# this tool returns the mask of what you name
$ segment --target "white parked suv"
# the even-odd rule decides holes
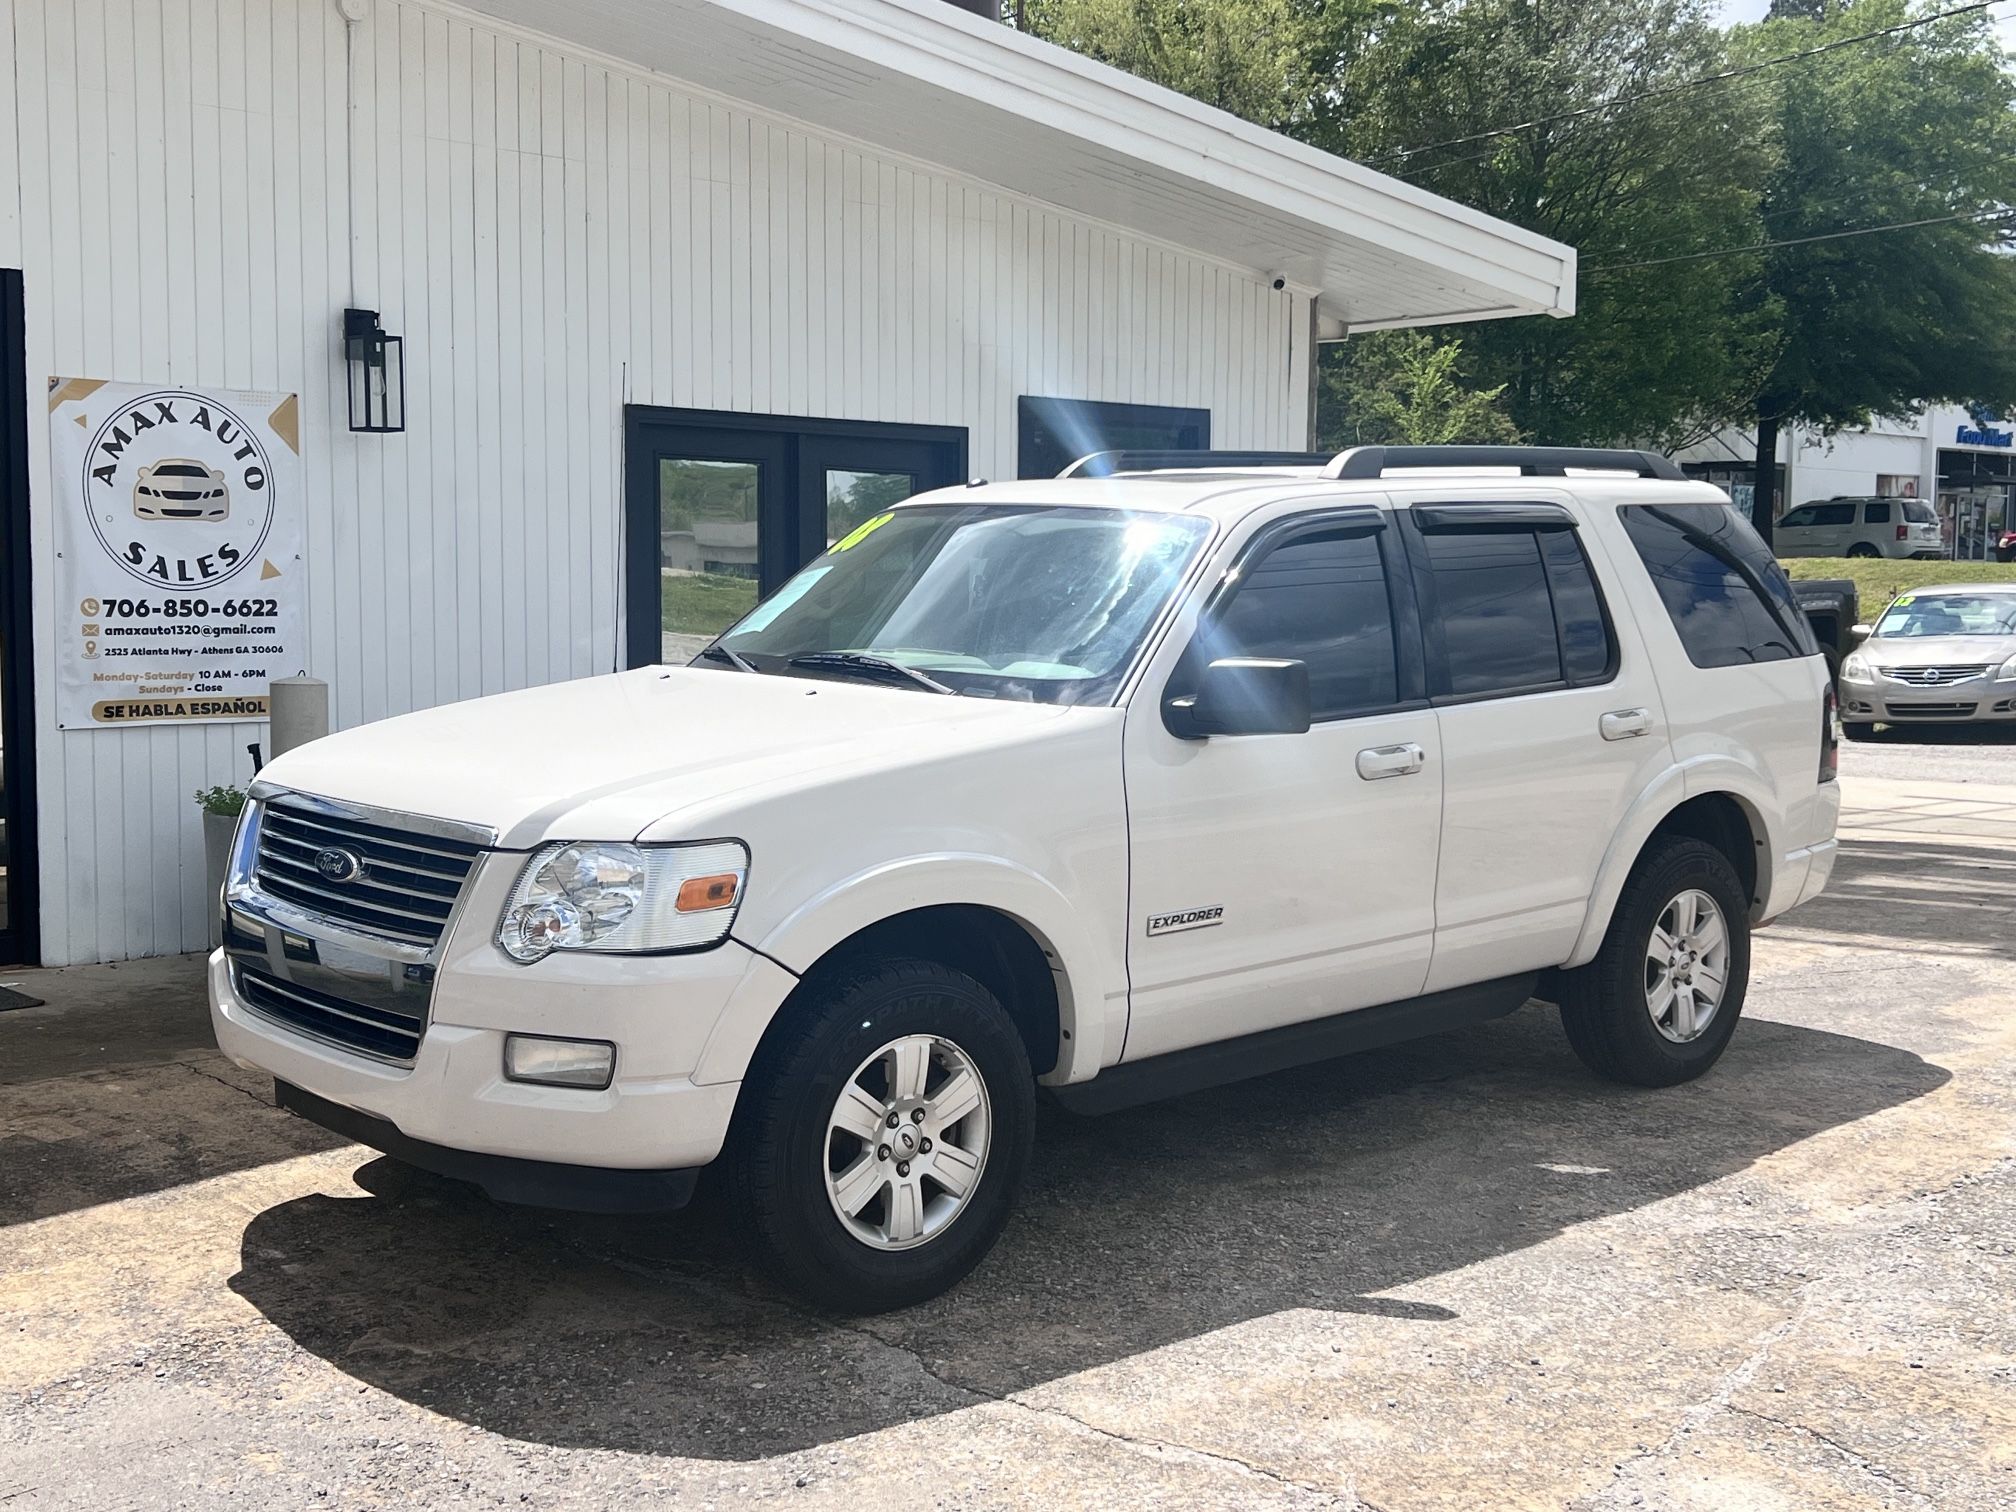
[[[654,667],[437,708],[315,741],[268,766],[238,832],[210,980],[218,1042],[238,1063],[272,1073],[284,1105],[401,1160],[480,1183],[498,1198],[599,1211],[677,1207],[716,1164],[763,1258],[787,1283],[836,1310],[879,1310],[924,1299],[961,1279],[998,1239],[1029,1160],[1037,1095],[1092,1113],[1511,1013],[1536,995],[1559,1004],[1570,1045],[1599,1074],[1650,1087],[1700,1076],[1726,1049],[1745,1001],[1751,929],[1819,892],[1835,863],[1835,726],[1828,675],[1782,572],[1725,495],[1647,454],[1519,448],[1361,448],[1334,458],[1105,454],[1058,478],[926,493],[859,526],[684,667]]]
[[[1915,498],[1878,497],[1860,498],[1839,497],[1803,504],[1784,515],[1774,524],[1773,543],[1778,555],[1785,557],[1854,557],[1906,559],[1939,559],[1946,556],[1937,514],[1930,504]]]

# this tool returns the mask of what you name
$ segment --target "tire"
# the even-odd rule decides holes
[[[1846,555],[1851,558],[1873,558],[1878,557],[1882,554],[1878,548],[1866,542],[1858,542],[1848,548]]]
[[[818,983],[786,1032],[765,1039],[746,1080],[727,1159],[730,1197],[756,1261],[788,1289],[837,1314],[872,1314],[919,1303],[954,1287],[991,1251],[1011,1215],[1027,1164],[1034,1120],[1034,1077],[1022,1037],[994,995],[973,978],[934,962],[900,957],[859,961]],[[831,1123],[851,1089],[858,1127],[875,1128],[875,1104],[886,1121],[893,1099],[899,1123],[877,1147]],[[951,1087],[957,1104],[972,1094],[952,1087],[959,1072],[972,1073],[984,1095],[973,1110],[943,1124],[929,1108]],[[901,1097],[897,1079],[908,1065],[912,1082],[922,1053],[924,1097]],[[955,1184],[977,1149],[978,1173],[961,1197],[940,1175]],[[840,1203],[868,1195],[853,1217],[843,1217]],[[924,1147],[902,1162],[907,1140]],[[910,1051],[877,1056],[902,1041]]]
[[[1628,878],[1597,957],[1587,965],[1561,974],[1559,1002],[1564,1030],[1573,1049],[1591,1070],[1611,1080],[1646,1087],[1672,1086],[1701,1076],[1719,1059],[1734,1032],[1746,993],[1750,954],[1748,902],[1733,866],[1719,850],[1700,840],[1666,836],[1650,842]],[[1713,1010],[1691,1038],[1676,1041],[1654,1018],[1647,972],[1654,931],[1680,899],[1706,896],[1723,922],[1722,986]],[[1673,1028],[1679,1028],[1677,1003],[1666,1011]],[[1698,982],[1711,974],[1697,966],[1692,971]]]
[[[1873,722],[1859,721],[1843,721],[1841,726],[1844,739],[1852,741],[1863,742],[1875,739],[1876,726]]]

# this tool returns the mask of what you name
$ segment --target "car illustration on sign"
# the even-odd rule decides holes
[[[224,474],[197,461],[171,458],[139,469],[134,488],[134,512],[139,519],[222,521],[229,516],[229,495]]]

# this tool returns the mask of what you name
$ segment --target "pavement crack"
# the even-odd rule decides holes
[[[1934,1498],[1903,1483],[1870,1461],[1867,1457],[1836,1439],[1804,1423],[1783,1419],[1762,1411],[1731,1403],[1729,1411],[1809,1438],[1827,1447],[1846,1460],[1861,1473],[1887,1489],[1925,1505],[1934,1505]]]
[[[1062,1420],[1080,1430],[1140,1453],[1163,1453],[1198,1460],[1318,1496],[1341,1507],[1381,1512],[1375,1505],[1352,1493],[1342,1494],[1233,1455],[1151,1435],[1131,1434],[1093,1422],[1059,1406],[1028,1401],[1017,1394],[997,1392],[952,1379],[928,1363],[916,1349],[885,1336],[861,1323],[840,1323],[842,1327],[908,1358],[923,1375],[952,1391],[1033,1414]]]
[[[213,1082],[251,1100],[261,1107],[270,1110],[276,1109],[276,1104],[264,1097],[237,1084],[204,1069],[198,1064],[185,1061],[177,1061],[172,1063],[178,1065],[198,1076]]]

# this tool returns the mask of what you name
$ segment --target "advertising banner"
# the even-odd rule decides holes
[[[55,379],[50,382],[51,494],[55,516],[58,686],[57,721],[63,729],[267,718],[269,680],[305,672],[305,588],[298,399],[291,394],[174,388],[83,379]]]

